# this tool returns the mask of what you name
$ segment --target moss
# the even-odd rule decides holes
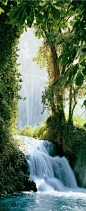
[[[13,193],[15,191],[23,191],[27,190],[27,186],[28,186],[28,190],[32,190],[37,191],[36,186],[34,182],[28,179],[28,173],[29,175],[28,169],[27,162],[23,153],[19,150],[17,144],[16,146],[16,142],[12,142],[12,141],[6,145],[2,154],[0,154],[0,195],[3,194],[9,193]]]

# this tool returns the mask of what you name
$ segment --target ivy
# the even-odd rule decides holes
[[[1,23],[0,43],[1,51],[2,49],[0,56],[0,152],[2,151],[6,143],[9,139],[11,136],[12,131],[15,126],[16,128],[17,110],[17,102],[20,97],[18,93],[18,91],[20,87],[19,85],[20,75],[18,72],[17,67],[18,66],[17,61],[18,55],[17,53],[18,49],[17,44],[18,46],[18,42],[19,34],[18,36],[19,30],[19,28],[10,24],[9,25],[5,22],[10,19],[9,18],[7,14],[10,9],[12,3],[10,2],[5,5],[1,3],[0,4],[1,7],[4,11],[4,13],[1,13],[0,17]]]

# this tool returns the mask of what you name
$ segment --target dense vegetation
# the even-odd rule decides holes
[[[0,61],[0,196],[3,192],[4,194],[9,193],[11,193],[17,190],[29,190],[31,189],[36,190],[36,189],[32,181],[28,179],[27,175],[28,171],[26,162],[25,157],[22,152],[20,152],[14,141],[12,137],[17,126],[17,112],[18,104],[17,106],[18,99],[20,99],[18,92],[22,86],[18,83],[22,81],[20,77],[21,76],[17,69],[18,48],[19,32],[19,27],[11,25],[6,23],[9,19],[8,15],[7,14],[11,7],[12,3],[11,1],[4,5],[5,4],[0,2],[0,5],[2,9],[2,11],[0,15],[0,44],[1,48]],[[13,5],[17,5],[16,4],[13,0]]]
[[[56,142],[59,147],[61,155],[65,154],[70,159],[74,161],[77,157],[83,158],[77,152],[83,150],[85,155],[85,140],[86,135],[85,126],[83,130],[73,125],[73,112],[77,103],[77,98],[80,96],[86,95],[85,87],[86,83],[86,42],[85,38],[86,20],[86,1],[83,0],[79,1],[72,0],[64,1],[20,1],[0,1],[0,17],[1,21],[0,32],[0,44],[1,48],[0,63],[0,156],[1,162],[0,169],[1,173],[0,176],[2,177],[0,186],[3,194],[5,192],[10,192],[17,190],[17,186],[19,178],[21,182],[19,190],[23,188],[24,190],[24,183],[26,171],[24,171],[24,165],[23,167],[24,159],[23,154],[15,147],[11,136],[14,132],[14,128],[16,127],[17,113],[17,102],[19,98],[18,91],[20,87],[19,83],[21,79],[17,69],[17,47],[20,34],[28,27],[34,26],[35,34],[39,38],[43,37],[44,42],[42,47],[39,52],[38,57],[35,59],[37,63],[47,67],[49,82],[48,86],[42,96],[42,100],[44,107],[49,107],[52,111],[52,115],[47,119],[45,124],[34,132],[34,137],[46,139]],[[65,93],[67,93],[67,97],[69,101],[69,107],[68,124],[64,114],[64,109]],[[12,184],[12,188],[7,188],[7,183],[13,184],[15,179],[15,188]],[[20,176],[16,179],[16,167]],[[11,175],[11,183],[9,183],[9,175]],[[15,156],[15,166],[13,163],[13,159]],[[17,165],[17,158],[19,162],[19,168]],[[86,107],[86,99],[83,103]],[[72,166],[74,162],[71,163]]]
[[[12,7],[9,14],[10,20],[10,24],[11,23],[17,26],[19,23],[20,29],[32,26],[35,30],[35,35],[39,38],[43,37],[43,45],[40,49],[37,58],[35,59],[40,66],[46,66],[48,73],[49,79],[49,83],[48,87],[46,87],[44,92],[42,96],[42,101],[44,108],[48,107],[52,112],[52,117],[58,120],[61,133],[66,122],[64,112],[64,103],[67,99],[69,102],[69,113],[68,120],[70,125],[73,120],[73,113],[78,101],[78,97],[86,96],[86,90],[85,92],[86,85],[85,80],[86,82],[86,51],[85,53],[86,47],[85,38],[86,16],[86,1],[77,1],[67,1],[31,1],[21,2],[23,1],[18,2],[17,6]],[[59,133],[58,138],[61,143],[62,139]],[[86,106],[86,100],[82,103]]]
[[[17,102],[19,98],[18,91],[20,89],[19,80],[19,74],[17,68],[18,65],[17,62],[18,55],[17,54],[18,49],[17,46],[18,42],[17,40],[19,36],[17,35],[18,29],[18,27],[6,24],[7,19],[9,19],[7,15],[8,12],[10,8],[10,4],[7,4],[7,6],[1,5],[4,10],[5,10],[4,13],[1,13],[0,18],[1,22],[0,20],[0,32],[1,30],[0,37],[0,44],[1,48],[0,61],[0,152],[2,152],[4,147],[9,140],[12,131],[15,127],[17,122],[16,123],[17,113]]]
[[[8,20],[9,19],[7,15],[8,12],[10,8],[10,3],[5,6],[2,2],[0,5],[4,11],[0,15],[0,44],[1,48],[0,61],[0,194],[3,193],[8,193],[13,192],[16,188],[18,184],[19,186],[18,178],[17,172],[14,167],[16,165],[12,162],[12,158],[14,161],[14,158],[17,166],[17,161],[18,159],[18,163],[22,161],[22,165],[24,161],[24,159],[21,154],[19,160],[18,155],[18,150],[14,148],[14,144],[13,147],[11,141],[12,129],[13,131],[16,126],[17,110],[17,101],[19,97],[18,94],[19,86],[18,81],[19,83],[19,79],[16,79],[20,76],[19,75],[17,68],[17,63],[16,63],[18,55],[17,54],[17,47],[18,41],[17,43],[18,34],[17,36],[18,28],[18,27],[6,24],[6,20]],[[22,168],[19,167],[22,173]],[[14,174],[15,176],[15,182],[14,179]]]
[[[25,158],[25,155],[20,151],[18,146],[19,144],[14,140],[12,141],[8,141],[10,142],[6,145],[5,145],[3,153],[1,154],[0,163],[0,197],[2,193],[3,194],[12,193],[16,191],[31,191],[29,190],[37,191],[35,183],[31,180],[30,179],[28,176],[29,175],[27,162]]]
[[[80,90],[85,80],[86,72],[86,63],[85,59],[86,55],[85,50],[86,50],[85,39],[86,15],[86,2],[82,0],[83,1],[77,1],[71,0],[73,1],[67,1],[39,1],[41,2],[35,1],[29,1],[24,2],[20,1],[17,6],[12,8],[12,12],[9,15],[11,19],[11,23],[15,25],[19,24],[20,27],[31,27],[31,24],[35,29],[35,35],[39,38],[44,37],[44,43],[43,48],[39,52],[39,56],[37,62],[40,63],[44,62],[44,66],[47,62],[47,67],[49,78],[49,86],[45,91],[43,95],[42,100],[44,107],[50,107],[52,111],[52,115],[58,115],[55,113],[62,113],[57,117],[65,121],[64,116],[64,109],[63,105],[65,92],[67,91],[69,94],[69,119],[71,122],[72,118],[74,109],[77,103],[77,96],[80,95]],[[81,25],[81,30],[79,29]]]

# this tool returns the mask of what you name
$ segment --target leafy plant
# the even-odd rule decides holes
[[[18,93],[18,89],[19,90],[21,86],[19,85],[20,79],[20,74],[17,69],[18,64],[17,61],[18,56],[17,51],[18,53],[18,46],[17,48],[19,36],[18,34],[19,28],[10,24],[9,25],[5,22],[8,20],[9,20],[8,13],[11,7],[12,6],[12,2],[6,2],[6,6],[3,2],[0,2],[0,5],[4,12],[0,14],[1,24],[0,43],[1,48],[2,50],[0,56],[0,152],[2,152],[6,143],[7,142],[8,142],[11,136],[12,132],[13,130],[14,132],[14,127],[16,130],[17,116],[17,107],[18,109],[17,102],[20,97]],[[16,4],[15,1],[13,4]]]

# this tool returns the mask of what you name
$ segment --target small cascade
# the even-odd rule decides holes
[[[56,156],[56,155],[55,146],[50,142],[41,140],[37,140],[33,138],[21,136],[17,136],[18,139],[22,139],[23,140],[23,144],[20,149],[25,153],[27,161],[30,174],[30,178],[36,183],[37,189],[39,191],[68,191],[68,190],[77,188],[77,183],[75,178],[74,173],[72,169],[69,164],[68,160],[64,157],[60,158],[62,157]],[[54,155],[55,155],[55,156],[51,156]]]
[[[43,151],[41,151],[38,149],[33,151],[29,157],[27,156],[27,159],[30,171],[30,177],[36,184],[39,191],[55,190],[62,191],[66,190],[69,188],[76,188],[77,186],[76,180],[73,172],[66,158],[64,157],[62,157],[62,158],[58,156],[52,157],[47,153],[45,147]],[[29,158],[29,161],[28,159]]]

